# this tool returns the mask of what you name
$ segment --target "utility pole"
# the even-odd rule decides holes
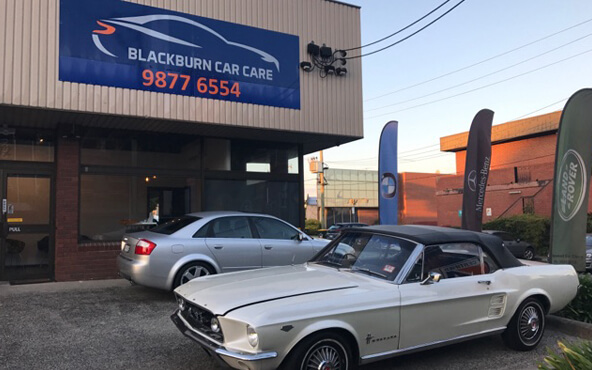
[[[321,168],[319,173],[320,185],[320,199],[321,207],[320,205],[321,219],[321,228],[326,229],[325,203],[324,194],[324,185],[325,187],[324,171],[323,152],[321,149],[320,154],[320,164]]]

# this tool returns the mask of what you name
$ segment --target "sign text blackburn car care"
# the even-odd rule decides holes
[[[296,109],[300,109],[299,54],[299,40],[296,36],[117,0],[61,0],[59,75],[60,81],[66,81],[232,101]]]

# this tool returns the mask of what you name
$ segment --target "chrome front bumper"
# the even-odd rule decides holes
[[[170,317],[175,325],[183,334],[196,342],[211,356],[224,365],[239,369],[244,369],[246,368],[254,370],[275,369],[277,366],[276,362],[278,355],[276,352],[266,352],[254,354],[234,352],[226,349],[209,340],[202,334],[193,329],[185,319],[181,316],[178,310]]]

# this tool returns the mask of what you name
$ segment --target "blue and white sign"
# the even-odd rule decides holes
[[[299,52],[299,38],[296,36],[117,0],[61,0],[60,19],[59,79],[63,81],[135,89],[296,109],[300,109]]]

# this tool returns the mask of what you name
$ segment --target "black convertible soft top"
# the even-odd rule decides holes
[[[503,242],[499,237],[484,233],[444,227],[419,225],[383,225],[358,228],[351,228],[347,232],[374,232],[391,235],[411,240],[424,245],[429,245],[449,243],[470,242],[480,244],[488,254],[492,257],[499,263],[501,268],[506,268],[522,266],[522,263],[511,254],[508,249],[503,246]]]

